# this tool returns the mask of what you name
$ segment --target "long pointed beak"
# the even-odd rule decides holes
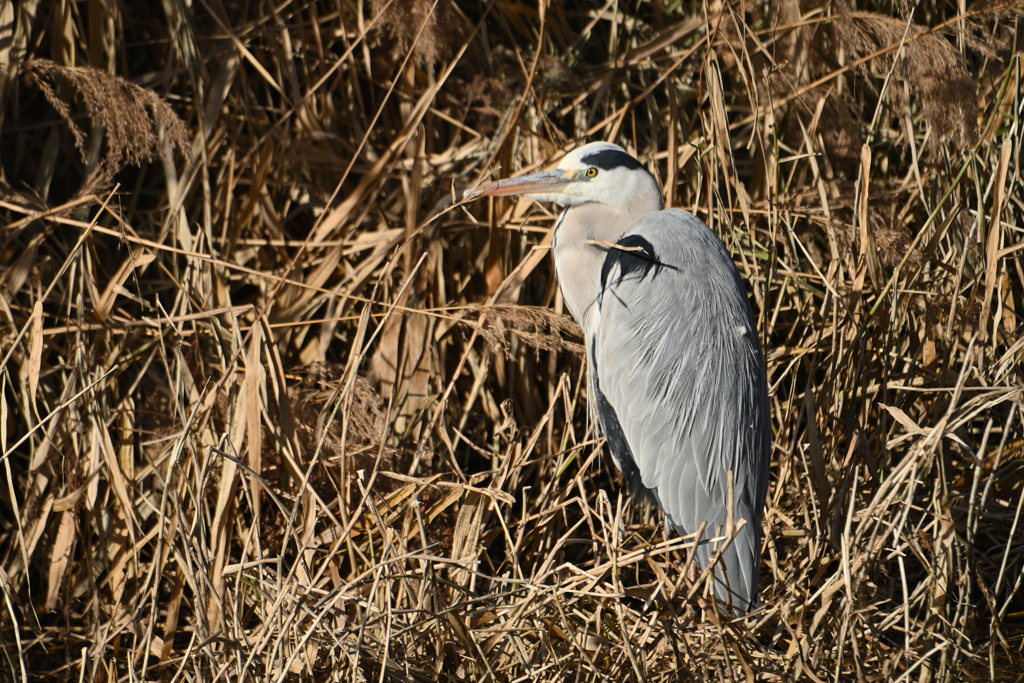
[[[557,193],[574,181],[573,177],[563,170],[550,170],[492,182],[480,185],[466,192],[463,197],[463,202],[486,196],[503,196]]]

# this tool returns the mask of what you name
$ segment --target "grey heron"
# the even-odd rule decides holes
[[[556,276],[566,305],[585,333],[589,398],[613,458],[633,495],[652,500],[662,508],[667,522],[683,535],[694,533],[706,521],[705,537],[739,527],[714,570],[715,598],[735,613],[746,613],[759,604],[758,583],[761,543],[761,521],[769,475],[771,436],[766,369],[754,319],[741,277],[722,241],[698,217],[678,209],[664,209],[658,182],[637,159],[615,144],[597,141],[566,154],[556,169],[484,184],[466,193],[465,200],[486,196],[521,195],[566,206],[554,227],[552,250]],[[716,553],[710,543],[697,549],[697,559],[704,570]]]

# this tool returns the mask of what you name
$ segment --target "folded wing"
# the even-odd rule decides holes
[[[602,272],[598,314],[589,340],[592,364],[591,386],[599,418],[614,458],[635,494],[653,496],[680,534],[693,533],[706,520],[706,539],[725,529],[728,516],[728,472],[732,472],[734,521],[747,520],[715,571],[715,596],[743,613],[757,604],[761,538],[760,521],[767,488],[770,451],[770,426],[766,377],[761,347],[743,283],[725,247],[713,232],[692,214],[672,209],[643,215],[607,254]],[[708,544],[698,551],[698,559],[705,568],[714,551]]]

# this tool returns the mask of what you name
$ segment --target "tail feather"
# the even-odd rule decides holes
[[[713,585],[716,600],[728,610],[737,615],[748,613],[760,605],[758,584],[761,537],[759,525],[748,521],[737,532],[729,547],[725,551],[713,569]],[[704,544],[698,548],[697,558],[702,570],[706,569],[718,549],[718,544]]]

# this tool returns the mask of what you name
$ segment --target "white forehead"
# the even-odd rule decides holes
[[[601,141],[587,144],[574,150],[565,156],[558,165],[558,168],[568,170],[580,170],[590,167],[595,166],[603,170],[609,170],[615,167],[622,166],[631,167],[635,165],[640,166],[638,162],[621,147],[613,143]]]

